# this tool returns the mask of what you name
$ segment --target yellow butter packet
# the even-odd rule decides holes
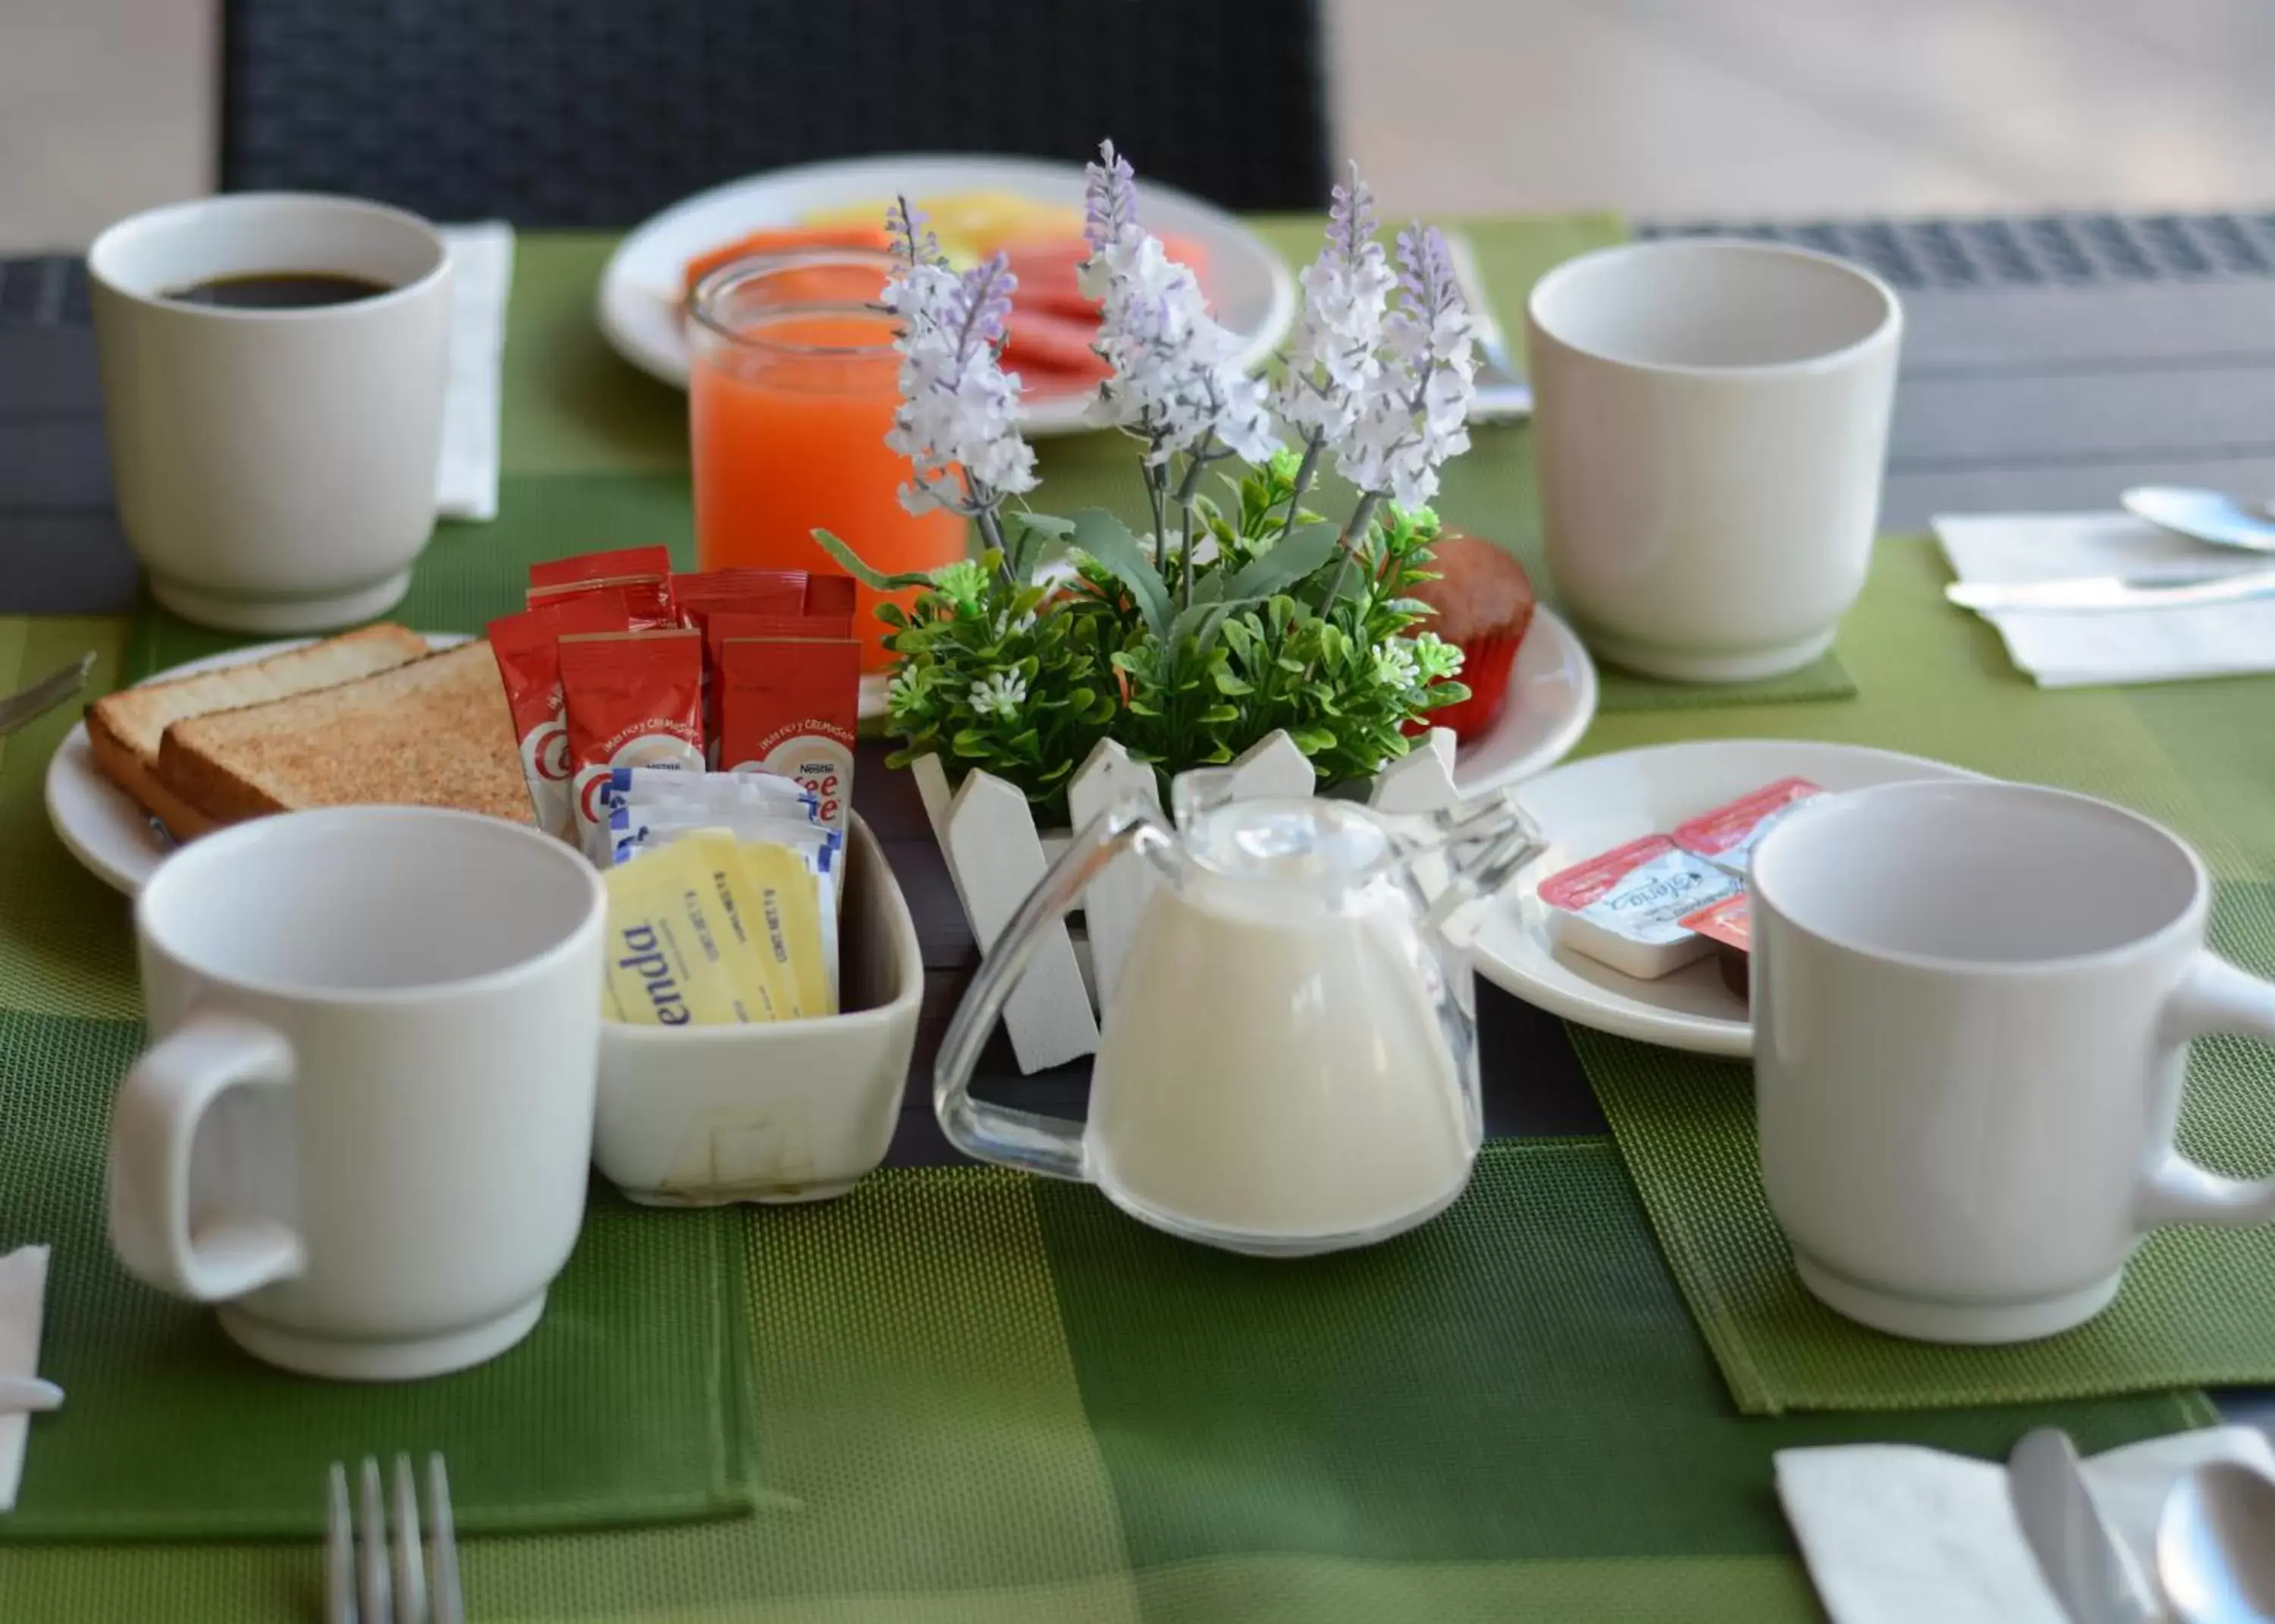
[[[606,872],[609,903],[606,987],[608,1014],[619,1022],[670,1026],[761,1022],[782,1017],[775,986],[750,933],[749,883],[738,866],[723,874],[699,842],[689,840],[660,849]]]
[[[714,890],[733,918],[738,940],[745,946],[773,1019],[787,1019],[817,1011],[807,1007],[800,995],[800,983],[774,922],[775,910],[745,858],[750,850],[727,828],[699,830],[677,841],[666,850],[692,849],[709,872]]]
[[[752,842],[741,846],[742,859],[762,898],[764,927],[759,938],[762,954],[768,949],[793,978],[800,1011],[806,1016],[837,1012],[814,875],[798,852],[777,844]]]

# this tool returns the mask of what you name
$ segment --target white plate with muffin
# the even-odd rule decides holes
[[[1473,689],[1470,700],[1430,714],[1431,723],[1452,729],[1459,741],[1455,781],[1464,794],[1474,794],[1528,778],[1556,764],[1576,745],[1594,717],[1599,691],[1595,667],[1576,632],[1559,616],[1537,603],[1529,577],[1519,562],[1489,541],[1449,530],[1434,544],[1432,567],[1440,576],[1413,594],[1437,611],[1423,626],[1465,652],[1462,679]]]

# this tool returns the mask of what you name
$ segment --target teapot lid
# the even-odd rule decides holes
[[[1187,855],[1197,865],[1216,876],[1334,895],[1360,882],[1388,865],[1397,854],[1388,834],[1365,808],[1355,803],[1317,799],[1258,798],[1225,801],[1194,814],[1183,833]]]

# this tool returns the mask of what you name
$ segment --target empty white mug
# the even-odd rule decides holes
[[[533,1328],[581,1227],[594,1112],[606,896],[597,872],[571,849],[532,829],[466,812],[374,805],[307,812],[248,822],[208,835],[163,863],[137,898],[135,927],[153,1046],[133,1066],[115,1101],[109,1159],[110,1236],[127,1270],[163,1291],[220,1307],[226,1333],[259,1358],[309,1374],[358,1379],[406,1379],[461,1368],[503,1352]]]
[[[1877,1328],[1925,1340],[1988,1344],[2044,1337],[2086,1321],[2112,1299],[2135,1245],[2151,1227],[2181,1222],[2250,1226],[2275,1220],[2275,1181],[2234,1182],[2187,1161],[2173,1144],[2189,1039],[2205,1032],[2241,1032],[2275,1041],[2275,986],[2248,975],[2204,948],[2211,884],[2196,855],[2163,827],[2117,806],[2049,789],[1984,781],[1897,783],[1805,804],[1765,836],[1752,857],[1753,1010],[1760,1150],[1767,1193],[1808,1289],[1835,1310]]]
[[[1798,249],[1738,240],[1671,239],[1606,249],[1572,259],[1540,279],[1527,304],[1531,372],[1537,397],[1536,454],[1548,568],[1560,598],[1594,650],[1644,674],[1686,681],[1722,682],[1768,677],[1822,656],[1865,582],[1877,518],[1902,323],[1896,296],[1883,281],[1848,261]]]
[[[283,193],[216,196],[155,208],[110,226],[90,247],[88,265],[114,483],[122,525],[161,605],[204,625],[268,634],[322,631],[379,616],[404,597],[412,565],[432,533],[448,366],[451,262],[447,243],[431,224],[403,210],[351,199]],[[285,273],[347,276],[382,284],[385,292],[306,309],[217,308],[167,296],[214,279]]]

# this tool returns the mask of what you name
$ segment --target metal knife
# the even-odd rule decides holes
[[[2093,613],[2160,608],[2178,608],[2238,601],[2275,594],[2275,569],[2192,576],[2110,576],[2008,583],[1952,582],[1944,588],[1948,601],[1970,609],[1995,612]]]
[[[1443,233],[1455,278],[1471,317],[1482,359],[1475,377],[1476,390],[1467,415],[1471,423],[1513,420],[1531,416],[1535,403],[1531,386],[1514,362],[1500,322],[1490,304],[1472,245],[1465,234],[1450,230]]]
[[[34,684],[0,700],[0,736],[15,731],[80,691],[96,658],[91,651]]]
[[[2073,1442],[2060,1428],[2041,1428],[2023,1436],[2008,1458],[2008,1492],[2019,1524],[2044,1577],[2074,1624],[2151,1624],[2152,1616],[2138,1594],[2125,1558],[2089,1496]]]

